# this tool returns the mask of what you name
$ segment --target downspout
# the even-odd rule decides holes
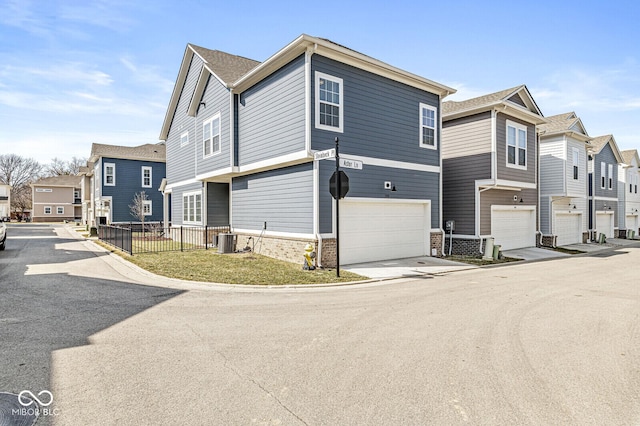
[[[484,241],[480,234],[481,234],[480,229],[480,213],[481,209],[480,206],[481,202],[479,197],[482,192],[492,189],[494,189],[497,187],[497,183],[492,184],[494,185],[478,190],[477,191],[478,200],[477,203],[478,203],[477,210],[477,217],[476,219],[478,223],[477,236],[479,238],[480,244],[480,253],[484,253],[483,247],[483,243]]]
[[[442,235],[441,253],[444,258],[446,255],[444,250],[445,244],[446,233],[442,225],[443,217],[443,173],[442,150],[442,112],[441,114],[442,106],[442,98],[440,94],[439,99],[439,129],[438,127],[440,146],[438,147],[439,159],[439,224]],[[450,241],[450,253],[451,251],[452,241]],[[428,246],[431,248],[431,245]]]

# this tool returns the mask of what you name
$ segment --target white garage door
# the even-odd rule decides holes
[[[580,243],[582,242],[582,214],[560,213],[556,213],[555,218],[555,227],[554,232],[557,237],[556,244],[561,246],[564,245]]]
[[[596,227],[597,239],[600,233],[604,233],[607,238],[614,238],[613,213],[596,213]]]
[[[406,200],[353,200],[345,199],[340,202],[340,264],[346,264],[429,255],[430,229],[430,203],[425,201],[413,202]]]
[[[507,250],[535,246],[536,225],[534,208],[516,209],[511,206],[493,206],[491,216],[491,234],[495,239],[494,244],[501,245],[502,250]]]

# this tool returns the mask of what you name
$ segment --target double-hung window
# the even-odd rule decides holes
[[[45,206],[44,209],[44,214],[52,214],[52,207],[50,206]]]
[[[180,146],[183,147],[189,144],[189,132],[187,131],[185,132],[183,132],[180,137]]]
[[[507,120],[506,126],[507,130],[507,167],[526,169],[527,167],[527,128],[520,124]]]
[[[62,215],[60,214],[64,214],[64,206],[57,206],[57,214]]]
[[[152,168],[147,166],[142,166],[142,182],[141,186],[147,188],[151,188],[152,186]]]
[[[608,188],[609,190],[613,189],[613,166],[614,165],[610,164],[608,166]]]
[[[437,129],[436,125],[437,121],[437,110],[435,107],[420,103],[420,146],[422,147],[436,149],[437,147]]]
[[[107,186],[115,186],[115,164],[113,163],[105,163],[104,166],[104,185]]]
[[[143,212],[144,216],[151,216],[152,214],[152,201],[150,200],[144,200],[143,203]]]
[[[201,192],[194,192],[192,193],[187,193],[183,195],[183,222],[186,224],[200,224],[202,220],[202,196]]]
[[[606,185],[606,164],[605,162],[601,162],[601,169],[600,173],[601,179],[600,178],[601,188],[604,189],[605,189]]]
[[[573,179],[578,181],[579,177],[579,152],[577,148],[572,148],[572,154],[573,174]]]
[[[337,132],[343,132],[343,80],[339,78],[318,72],[315,73],[315,127],[321,129]]]
[[[220,142],[220,114],[218,113],[210,119],[204,122],[203,123],[203,156],[206,157],[219,153],[221,151]]]

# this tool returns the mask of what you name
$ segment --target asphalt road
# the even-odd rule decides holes
[[[640,248],[629,247],[593,255],[456,272],[448,275],[342,287],[295,289],[262,289],[184,284],[143,274],[82,242],[68,238],[65,229],[21,231],[33,236],[47,231],[46,238],[9,240],[8,252],[0,253],[0,336],[2,340],[0,391],[48,388],[54,396],[57,415],[47,419],[61,425],[195,425],[388,425],[640,425],[640,287],[638,283]]]

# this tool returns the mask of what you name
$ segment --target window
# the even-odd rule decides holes
[[[212,118],[208,120],[203,123],[203,156],[206,157],[220,152],[220,114],[218,113]]]
[[[45,206],[44,209],[44,214],[52,214],[52,207],[50,206]]]
[[[437,132],[436,128],[437,112],[435,107],[420,103],[420,146],[428,148],[437,148]]]
[[[602,162],[601,163],[601,187],[603,190],[606,186],[606,163]]]
[[[79,199],[80,197],[80,191],[76,190],[74,190],[74,199]]]
[[[527,165],[526,163],[527,153],[527,130],[525,126],[507,120],[507,167],[526,169]]]
[[[152,201],[150,200],[144,200],[143,203],[143,214],[146,216],[151,216],[152,214]]]
[[[192,224],[200,224],[202,219],[201,217],[202,201],[202,195],[199,191],[195,193],[189,193],[183,195],[183,223]]]
[[[343,80],[339,78],[316,72],[315,84],[316,88],[315,97],[316,95],[315,108],[315,127],[321,129],[337,132],[343,132]]]
[[[58,206],[57,209],[57,214],[64,214],[64,207],[62,206]]]
[[[638,174],[634,175],[634,193],[637,194],[638,192]]]
[[[573,148],[572,151],[573,174],[573,176],[574,181],[579,179],[579,152],[577,148]]]
[[[608,166],[608,188],[610,191],[613,187],[613,166],[614,165],[610,164]]]
[[[148,188],[152,187],[152,168],[147,166],[143,166],[142,169],[142,187],[144,187]]]
[[[187,130],[186,132],[182,133],[180,137],[180,146],[183,147],[189,144],[189,134]]]
[[[104,185],[107,186],[115,186],[115,164],[113,163],[105,163],[104,166]]]

